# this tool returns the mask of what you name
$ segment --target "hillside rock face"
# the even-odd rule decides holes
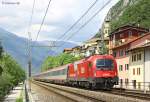
[[[108,13],[103,24],[104,25],[106,21],[110,23],[110,30],[109,34],[114,30],[121,26],[127,25],[131,25],[143,27],[149,29],[150,27],[150,0],[121,0],[111,8]],[[100,37],[99,33],[98,33],[94,36],[96,37]],[[104,29],[102,25],[102,28],[99,30],[101,31],[105,30]]]
[[[137,3],[138,2],[140,1],[138,0],[120,0],[117,4],[110,9],[106,17],[106,18],[110,18],[110,20],[116,20],[121,16],[128,6],[131,6]]]
[[[99,32],[94,36],[94,38],[101,37],[100,35],[104,33],[101,32],[103,32],[105,28],[104,27],[106,21],[109,22],[113,21],[114,20],[118,20],[121,15],[122,15],[126,8],[130,5],[130,6],[134,4],[134,3],[138,1],[139,0],[119,0],[117,4],[116,4],[111,8],[107,14],[107,15],[104,20],[102,27],[101,27]]]
[[[135,26],[139,25],[141,27],[150,28],[150,0],[120,0],[116,5],[111,8],[106,18],[110,18],[111,30],[112,31],[117,28],[124,25],[135,25]]]

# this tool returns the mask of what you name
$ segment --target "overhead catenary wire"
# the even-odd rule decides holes
[[[32,37],[30,31],[31,26],[33,18],[34,9],[35,5],[35,0],[33,0],[33,2],[31,14],[28,27],[27,31],[29,39],[28,40],[27,48],[28,58],[28,75],[26,76],[31,77],[31,49]],[[28,83],[29,84],[28,87],[29,85],[28,90],[31,91],[31,85]]]
[[[31,14],[28,27],[27,34],[28,32],[28,38],[31,39],[32,39],[31,33],[30,32],[29,34],[32,23],[33,16],[34,12],[35,4],[35,0],[33,0],[33,2]]]
[[[81,17],[77,19],[75,23],[69,28],[60,36],[55,40],[55,44],[58,40],[63,39],[63,37],[66,37],[64,36],[76,26],[74,25],[77,25],[81,20],[82,19],[87,15],[90,10],[94,7],[99,0],[95,0],[89,7],[81,16]],[[58,51],[57,49],[56,51]]]
[[[95,5],[99,0],[95,0],[93,4],[92,2],[92,4],[82,15],[78,20],[77,18],[77,21],[68,29],[60,36],[57,40],[61,38],[61,39],[71,30],[72,30],[73,27],[78,23],[79,23],[79,20],[80,22],[82,18],[88,14],[88,13]]]
[[[44,16],[40,25],[40,27],[38,31],[37,36],[36,35],[35,41],[37,41],[39,35],[43,25],[48,11],[50,5],[52,0],[49,0],[49,2],[46,9]]]
[[[95,16],[107,6],[111,1],[112,0],[110,0],[104,4],[91,18],[90,16],[90,19],[81,26],[78,30],[71,34],[68,38],[64,39],[65,40],[69,40],[70,39],[76,34],[89,23]],[[58,46],[62,46],[66,43],[64,43]]]
[[[33,18],[34,11],[35,5],[35,0],[33,0],[32,8],[30,17],[27,29],[27,32],[26,32],[28,36],[28,40],[29,39],[27,43],[27,55],[30,57],[30,51],[31,53],[30,49],[31,51],[30,47],[32,40],[32,36],[30,32]],[[31,58],[29,58],[29,59],[30,59]]]

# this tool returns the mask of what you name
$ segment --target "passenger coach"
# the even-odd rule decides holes
[[[112,88],[113,86],[118,84],[118,78],[117,65],[115,59],[110,55],[94,55],[87,58],[77,61],[73,63],[52,69],[48,71],[35,76],[34,77],[35,80],[43,81],[52,83],[69,85],[74,86],[78,86],[90,88],[96,89],[94,88]]]

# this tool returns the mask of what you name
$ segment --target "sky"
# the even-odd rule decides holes
[[[77,30],[86,22],[87,22],[90,17],[95,14],[98,9],[102,8],[102,7],[105,3],[109,1],[110,0],[99,0],[96,4],[88,13],[71,31],[67,33],[65,37],[67,37],[71,34],[75,35],[73,36],[69,39],[64,39],[59,37],[71,26],[71,25],[75,23],[77,19],[79,19],[84,12],[96,1],[94,0],[51,0],[51,3],[46,17],[40,33],[37,40],[39,41],[64,40],[69,41],[75,43],[79,43],[87,40],[94,36],[98,31],[100,28],[107,13],[111,7],[119,1],[120,0],[111,0],[111,2],[90,22],[82,29],[78,32],[76,33]],[[33,2],[33,0],[0,0],[0,28],[2,28],[22,37],[28,38],[28,32],[29,24]],[[35,40],[41,23],[47,7],[49,0],[35,0],[35,6],[33,16],[32,24],[31,24],[29,32],[30,32],[33,40]]]

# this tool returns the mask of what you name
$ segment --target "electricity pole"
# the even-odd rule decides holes
[[[30,81],[31,73],[32,64],[31,59],[32,61],[31,52],[32,54],[31,49],[32,51],[31,47],[32,39],[30,35],[30,37],[28,41],[28,81],[29,79],[28,83],[29,81],[28,86],[28,90],[31,91],[31,85]],[[29,36],[30,34],[31,36],[30,32],[28,32]]]

